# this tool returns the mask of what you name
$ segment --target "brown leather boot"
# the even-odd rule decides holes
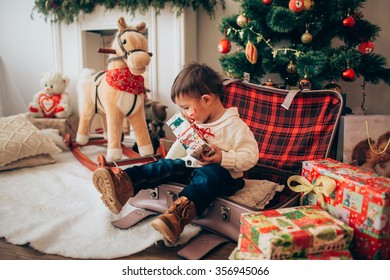
[[[99,167],[95,170],[93,174],[93,183],[98,191],[102,194],[101,198],[104,203],[113,213],[118,214],[121,210],[123,206],[128,200],[128,199],[134,195],[134,188],[132,184],[131,180],[127,174],[120,168]]]
[[[158,231],[171,243],[175,243],[178,239],[183,230],[185,225],[189,224],[194,218],[196,215],[196,208],[194,203],[185,197],[181,197],[176,200],[166,212],[158,217],[152,221],[151,226]]]

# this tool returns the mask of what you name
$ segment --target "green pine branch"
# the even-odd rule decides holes
[[[92,13],[97,5],[101,5],[107,10],[118,8],[129,13],[134,16],[137,11],[144,15],[150,8],[154,8],[157,14],[168,5],[174,8],[176,11],[177,16],[180,16],[185,8],[192,8],[194,11],[202,7],[208,14],[210,18],[214,18],[216,8],[219,4],[224,10],[225,6],[225,0],[168,0],[170,1],[162,0],[94,0],[96,1],[88,0],[35,0],[31,15],[32,19],[35,12],[43,16],[45,21],[58,22],[62,22],[66,24],[71,24],[76,20],[81,13],[88,14]]]

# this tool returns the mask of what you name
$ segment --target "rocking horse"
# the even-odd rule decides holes
[[[81,75],[78,86],[78,94],[82,94],[84,98],[81,108],[79,124],[76,138],[76,142],[73,147],[86,145],[90,143],[89,133],[90,123],[93,119],[94,115],[98,114],[102,117],[104,137],[107,141],[107,154],[106,156],[109,161],[119,161],[122,157],[122,152],[130,152],[124,150],[121,143],[123,135],[123,124],[126,117],[134,130],[139,154],[141,157],[153,154],[154,150],[149,134],[144,111],[144,80],[142,76],[150,62],[151,53],[147,52],[147,40],[142,34],[146,29],[146,24],[143,22],[135,26],[128,26],[122,16],[118,21],[118,31],[112,44],[111,49],[100,49],[99,52],[110,53],[109,60],[109,64],[107,70],[93,74],[91,69],[84,69]]]

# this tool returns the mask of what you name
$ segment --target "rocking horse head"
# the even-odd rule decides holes
[[[115,50],[115,55],[110,55],[109,61],[122,61],[126,63],[132,74],[137,75],[143,74],[146,70],[146,68],[150,62],[151,53],[147,52],[148,45],[147,44],[147,40],[142,33],[146,32],[146,24],[142,22],[136,26],[128,26],[125,21],[124,17],[120,17],[117,23],[118,27],[118,31],[116,34],[111,47]]]

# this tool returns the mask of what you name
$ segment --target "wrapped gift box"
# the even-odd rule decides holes
[[[214,152],[214,151],[203,136],[203,134],[196,125],[191,122],[180,112],[177,112],[172,118],[167,121],[167,125],[171,128],[173,132],[186,150],[187,154],[191,156],[196,159],[201,159],[201,155],[211,156]]]
[[[242,214],[240,218],[240,231],[254,243],[256,247],[260,249],[265,259],[285,259],[293,257],[295,255],[307,255],[320,252],[347,249],[353,237],[353,229],[349,227],[316,205],[304,206],[278,209],[259,212]]]
[[[323,196],[324,202],[324,207],[329,213],[343,221],[354,229],[354,235],[353,246],[351,250],[354,258],[363,259],[390,259],[390,179],[383,177],[371,172],[365,172],[353,166],[331,159],[304,161],[303,164],[302,175],[314,185],[319,176],[326,176],[333,179],[336,183],[336,189],[328,196]],[[318,195],[310,192],[303,200],[304,204],[318,204]]]
[[[50,128],[59,130],[59,134],[63,137],[67,134],[71,134],[73,140],[76,136],[78,124],[78,118],[76,115],[72,114],[70,117],[66,118],[35,118],[31,117],[30,119],[34,126],[35,126],[39,129],[48,129]]]
[[[237,248],[231,253],[230,259],[237,260],[261,260],[265,258],[260,249],[255,246],[252,241],[243,234],[240,234],[238,240]],[[348,249],[342,249],[340,250],[329,251],[305,255],[299,254],[291,257],[290,259],[298,259],[305,260],[303,259],[312,260],[353,260],[352,255]]]

